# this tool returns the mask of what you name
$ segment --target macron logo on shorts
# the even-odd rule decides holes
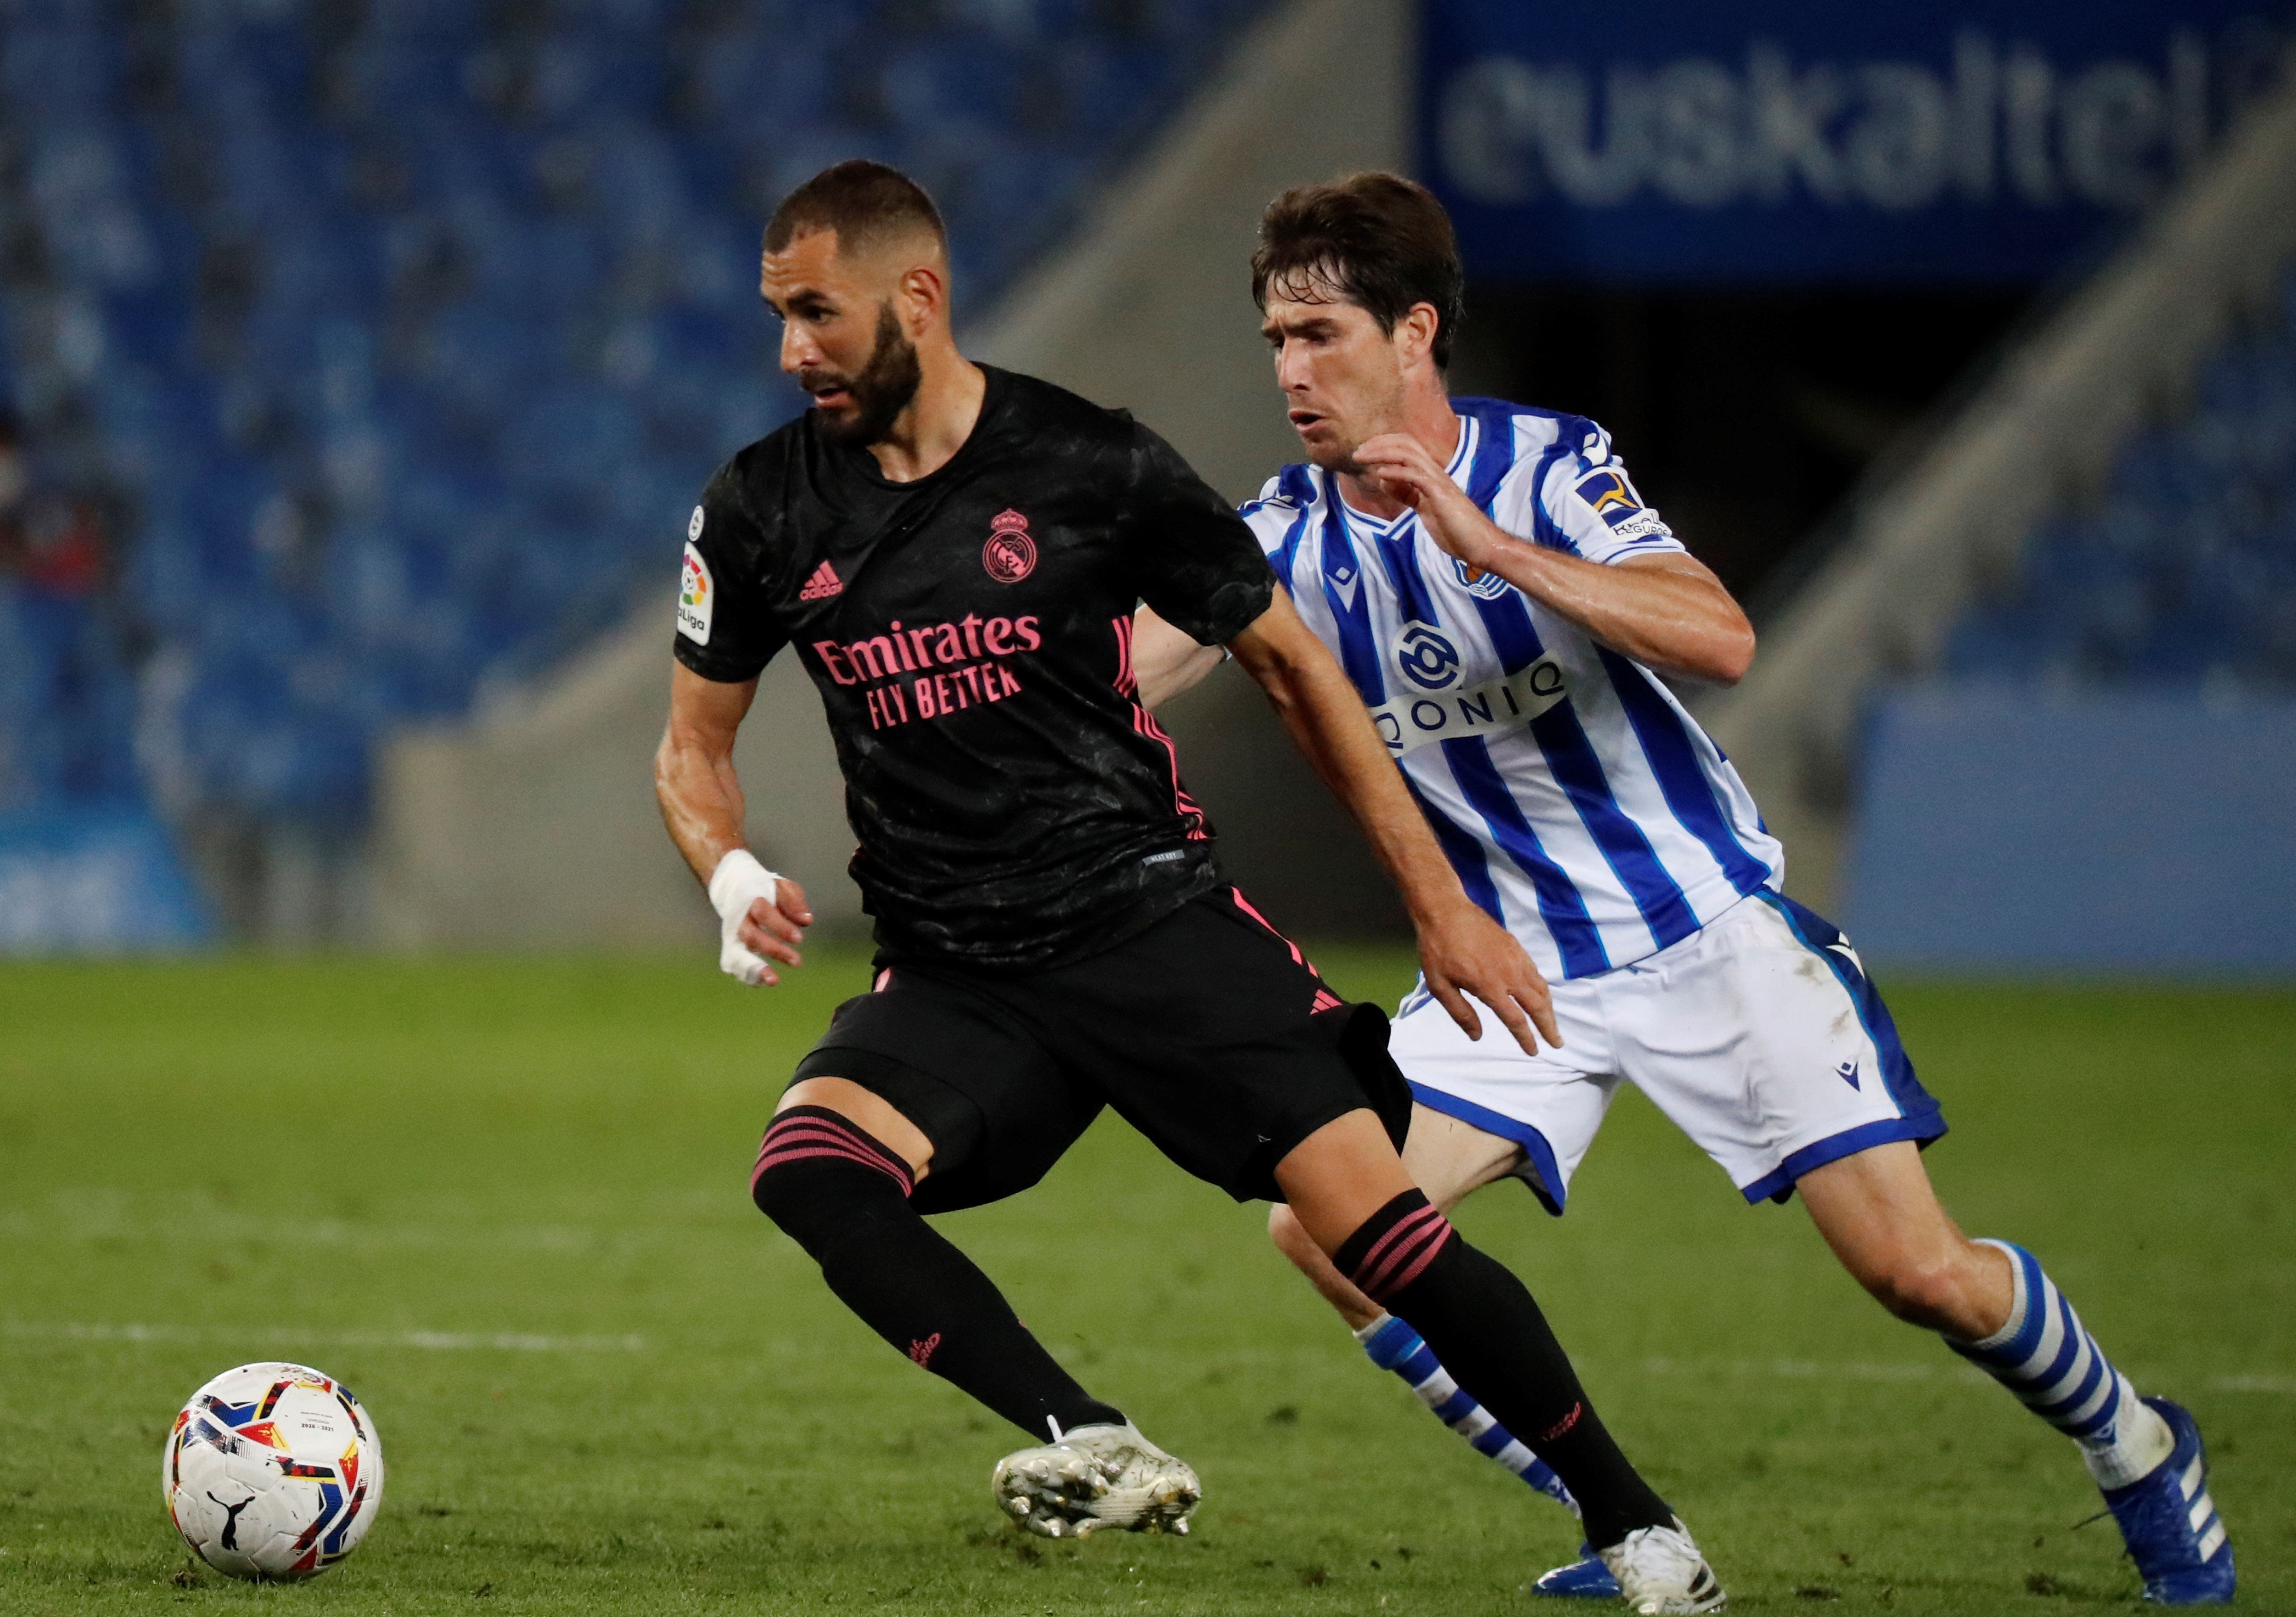
[[[799,599],[809,602],[831,598],[841,594],[844,585],[835,573],[829,562],[824,560],[811,576],[800,592]]]

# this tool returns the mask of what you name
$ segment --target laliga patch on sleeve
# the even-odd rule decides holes
[[[714,582],[707,563],[691,539],[685,546],[676,616],[678,634],[705,647],[709,640],[714,604]],[[700,513],[697,509],[694,529],[698,531]]]
[[[1662,521],[1655,512],[1645,509],[1630,517],[1611,524],[1614,536],[1621,541],[1651,538],[1673,538],[1670,529]]]
[[[1644,510],[1638,495],[1622,472],[1615,469],[1603,469],[1582,478],[1576,486],[1578,495],[1606,524],[1615,529]]]
[[[1671,536],[1670,531],[1655,513],[1644,506],[1636,489],[1622,472],[1613,468],[1597,471],[1580,480],[1576,488],[1579,495],[1620,540]]]

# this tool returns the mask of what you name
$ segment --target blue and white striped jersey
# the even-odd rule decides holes
[[[1409,511],[1386,524],[1345,506],[1331,473],[1293,464],[1242,509],[1307,623],[1330,646],[1359,691],[1470,896],[1521,940],[1550,979],[1582,977],[1635,962],[1693,933],[1748,894],[1781,883],[1784,858],[1733,766],[1654,675],[1529,601],[1498,576],[1471,571],[1423,535]],[[1505,532],[1598,562],[1684,547],[1639,498],[1602,429],[1586,419],[1481,398],[1453,399],[1463,430],[1449,474]]]

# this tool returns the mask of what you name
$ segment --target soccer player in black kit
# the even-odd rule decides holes
[[[859,845],[850,867],[874,918],[878,951],[871,990],[845,1003],[779,1103],[752,1178],[758,1206],[818,1261],[830,1288],[884,1339],[1038,1441],[996,1467],[996,1498],[1021,1524],[1054,1538],[1108,1525],[1183,1531],[1200,1492],[1194,1474],[1070,1377],[1017,1319],[991,1281],[920,1216],[992,1201],[1033,1186],[1106,1104],[1181,1167],[1242,1199],[1282,1197],[1340,1269],[1422,1334],[1458,1380],[1569,1483],[1597,1547],[1674,1518],[1604,1432],[1531,1297],[1512,1274],[1462,1240],[1402,1171],[1397,1150],[1410,1104],[1375,1007],[1345,1005],[1218,870],[1207,819],[1181,785],[1172,745],[1137,700],[1128,647],[1141,602],[1202,644],[1228,645],[1359,824],[1406,898],[1430,987],[1471,1033],[1473,995],[1526,1045],[1555,1038],[1543,983],[1518,945],[1465,898],[1343,674],[1296,616],[1242,521],[1152,431],[1047,383],[966,362],[950,337],[945,234],[929,198],[893,169],[849,161],[818,175],[783,201],[765,234],[761,290],[784,324],[781,359],[815,399],[806,415],[741,452],[711,480],[688,534],[669,722],[655,768],[667,826],[721,914],[724,967],[752,984],[799,963],[806,896],[747,853],[733,742],[766,662],[792,646],[824,699]]]

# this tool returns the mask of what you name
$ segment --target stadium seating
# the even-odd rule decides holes
[[[2204,368],[2193,407],[2182,421],[2141,433],[2120,450],[2106,495],[2093,510],[2059,517],[2028,539],[2019,577],[1956,626],[1943,659],[1947,677],[2038,680],[2060,686],[2120,681],[2151,689],[2205,685],[2217,691],[2296,689],[2296,274],[2285,283],[2286,322],[2229,344]]]
[[[1943,971],[2287,973],[2296,960],[2296,273],[2283,287],[2289,315],[2224,345],[2202,367],[2188,409],[2124,443],[2098,498],[2052,518],[2027,538],[2015,576],[1972,607],[1952,631],[1934,677],[1874,694],[1864,738],[1845,916],[1871,957]]]
[[[0,143],[16,156],[4,179],[6,385],[53,480],[102,492],[118,513],[117,579],[94,599],[66,603],[0,585],[0,807],[150,789],[170,811],[356,832],[367,808],[373,743],[391,725],[460,715],[483,690],[533,675],[668,583],[686,510],[713,464],[795,410],[755,288],[756,230],[771,199],[829,160],[865,154],[899,163],[932,187],[951,216],[960,306],[980,311],[1070,223],[1091,181],[1127,158],[1262,0],[373,0],[353,6],[300,0],[38,0],[0,19]]]

